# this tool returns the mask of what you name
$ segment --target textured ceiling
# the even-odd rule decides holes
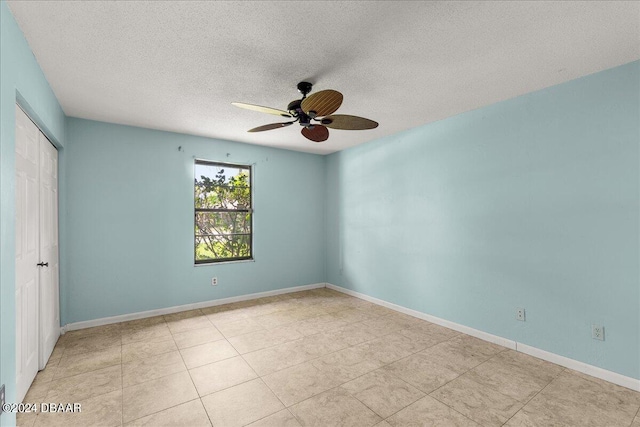
[[[632,61],[640,58],[640,2],[304,2],[122,1],[8,1],[10,7],[66,114],[71,116],[317,153],[328,153]],[[332,130],[328,141],[317,144],[303,138],[297,125],[261,133],[246,133],[250,128],[283,120],[273,116],[232,107],[232,100],[285,109],[289,102],[299,97],[295,85],[303,79],[314,83],[314,91],[331,88],[342,92],[345,100],[337,113],[363,116],[380,122],[378,129],[363,131]]]

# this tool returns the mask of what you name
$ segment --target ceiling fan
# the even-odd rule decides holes
[[[327,140],[329,136],[328,128],[348,130],[363,130],[376,128],[379,123],[365,118],[349,115],[333,114],[341,105],[344,96],[339,92],[334,90],[323,90],[306,97],[312,89],[312,84],[308,82],[300,82],[297,86],[299,92],[303,95],[302,99],[292,101],[288,106],[287,111],[245,103],[233,102],[233,106],[294,119],[288,122],[268,124],[251,129],[247,132],[260,132],[289,126],[298,121],[302,127],[301,134],[311,141],[320,142]]]

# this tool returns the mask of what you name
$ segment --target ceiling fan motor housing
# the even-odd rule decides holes
[[[308,112],[311,114],[306,114],[303,110],[301,106],[302,101],[304,98],[290,102],[287,108],[290,113],[296,118],[298,119],[300,125],[306,127],[310,125],[310,121],[314,118],[313,112]],[[306,82],[302,82],[298,84],[298,90],[306,96],[305,90],[311,90],[311,84]]]
[[[311,120],[311,119],[308,115],[303,112],[300,112],[299,117],[299,121],[301,126],[307,126],[310,124]]]
[[[293,112],[297,112],[300,110],[301,112],[301,100],[295,100],[291,102],[290,102],[287,108],[288,111]]]

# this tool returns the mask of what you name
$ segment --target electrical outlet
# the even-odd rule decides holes
[[[599,340],[604,341],[604,326],[598,325],[592,325],[592,338],[596,340]]]
[[[213,286],[217,286],[218,284],[218,279],[217,277],[213,277],[211,280],[211,285]]]
[[[517,308],[516,315],[516,320],[523,321],[525,321],[525,309],[523,308]]]

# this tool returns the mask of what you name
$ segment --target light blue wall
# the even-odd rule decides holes
[[[636,62],[430,124],[334,154],[327,159],[327,281],[378,298],[636,378],[640,378],[640,329],[639,226],[640,62]],[[591,323],[605,324],[606,342],[591,340]],[[527,322],[515,320],[516,307],[527,308]]]
[[[63,143],[65,139],[65,116],[47,82],[29,47],[5,2],[0,3],[0,246],[0,382],[7,385],[7,402],[15,401],[15,159],[15,103],[19,102],[47,135],[60,148],[60,157],[64,157]],[[5,413],[0,416],[0,425],[15,425],[15,414]]]
[[[640,63],[636,62],[379,140],[326,157],[157,131],[66,118],[4,1],[0,3],[0,381],[8,386],[7,401],[14,400],[15,363],[14,104],[18,101],[60,149],[61,321],[67,323],[325,281],[636,378],[640,378],[640,171]],[[192,158],[255,164],[255,262],[198,267],[192,265]],[[590,323],[605,324],[606,342],[590,339]],[[516,306],[528,309],[525,324],[514,320]],[[11,413],[0,416],[2,426],[16,423]],[[217,276],[221,285],[210,287],[210,277]]]
[[[62,324],[320,282],[324,282],[324,160],[323,156],[71,118],[67,122],[67,231],[64,241],[67,251],[63,261]],[[254,244],[255,262],[247,262],[193,267],[193,168],[194,158],[254,165]],[[210,283],[213,276],[219,277],[219,285],[213,288]]]

